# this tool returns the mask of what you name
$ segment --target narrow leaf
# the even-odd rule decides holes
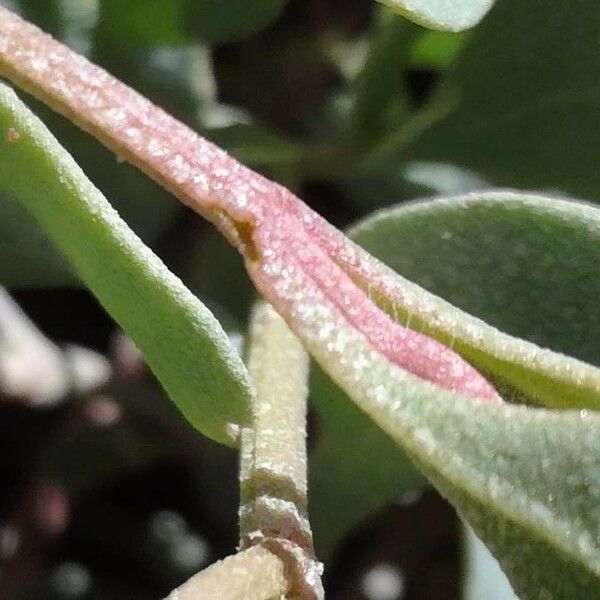
[[[10,89],[0,83],[0,188],[21,202],[39,222],[52,240],[68,257],[81,277],[109,312],[134,340],[171,397],[190,421],[207,435],[224,442],[233,442],[226,434],[226,423],[246,421],[250,395],[246,371],[215,318],[133,233],[38,119],[33,116]]]

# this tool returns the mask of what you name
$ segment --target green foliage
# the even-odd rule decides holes
[[[385,132],[397,119],[406,117],[409,107],[405,72],[409,64],[412,44],[420,33],[419,28],[406,20],[398,18],[388,10],[382,9],[378,13],[364,66],[353,82],[353,104],[350,116],[355,130],[362,136],[373,138]]]
[[[454,198],[417,202],[377,213],[356,226],[351,233],[354,239],[397,272],[469,313],[508,333],[600,366],[600,349],[596,341],[600,333],[600,315],[597,310],[597,298],[600,293],[600,274],[597,268],[600,257],[600,211],[590,206],[558,199],[547,200],[537,196],[513,193],[489,192]]]
[[[503,0],[470,36],[458,60],[447,76],[436,100],[449,111],[418,140],[409,152],[410,157],[445,162],[467,167],[487,176],[495,185],[558,191],[598,201],[600,180],[596,166],[599,114],[596,85],[600,72],[596,49],[600,30],[600,16],[594,6],[585,0],[558,0],[550,6],[542,0]],[[396,164],[402,153],[390,152],[390,164]]]
[[[252,35],[271,24],[280,14],[286,4],[286,0],[150,0],[137,0],[125,2],[121,0],[101,0],[102,29],[114,36],[116,40],[127,45],[179,44],[193,40],[208,42],[231,42]]]
[[[270,38],[255,35],[281,18],[286,0],[170,0],[163,2],[100,0],[99,22],[84,25],[65,18],[67,2],[20,0],[16,5],[27,16],[70,43],[79,43],[95,60],[249,164],[287,184],[305,190],[318,207],[345,218],[428,191],[463,190],[491,185],[555,191],[600,200],[595,150],[600,117],[596,100],[600,19],[592,2],[502,0],[472,33],[427,32],[381,8],[371,30],[354,31],[344,20],[323,19],[316,34],[295,14]],[[310,462],[310,507],[318,551],[325,558],[348,530],[384,504],[425,483],[414,462],[471,524],[499,560],[523,600],[591,599],[600,596],[599,429],[600,382],[595,368],[559,355],[531,349],[523,340],[599,366],[600,213],[590,206],[534,196],[495,192],[401,206],[373,215],[351,230],[351,237],[402,276],[400,287],[433,310],[411,313],[395,300],[373,295],[382,308],[454,347],[492,379],[509,400],[578,411],[507,406],[493,407],[453,396],[380,363],[359,385],[337,365],[324,364],[345,392],[317,367],[311,378],[311,400],[318,413],[318,441]],[[225,424],[245,419],[249,391],[245,371],[214,318],[130,231],[47,132],[2,88],[0,118],[0,284],[12,286],[74,285],[81,279],[136,341],[164,387],[198,429],[226,443]],[[178,210],[163,191],[55,115],[36,107],[44,121],[136,233],[149,243],[168,228]],[[210,234],[189,245],[187,279],[227,321],[240,326],[252,297],[237,256]],[[381,0],[393,10],[434,28],[456,31],[475,24],[491,6],[491,0],[456,1]],[[227,44],[215,72],[205,43]],[[433,91],[410,82],[425,72],[434,76]],[[234,110],[220,111],[221,83]],[[11,144],[5,136],[12,127],[21,135]],[[421,292],[410,280],[451,304]],[[324,202],[314,190],[325,182]],[[371,390],[386,391],[376,403]],[[53,249],[58,245],[74,267]]]
[[[121,0],[100,0],[100,20],[99,29],[101,35],[110,36],[116,44],[130,46],[139,46],[161,44],[180,44],[187,41],[183,28],[184,20],[185,0],[129,0],[125,3]]]
[[[597,255],[599,227],[596,209],[555,200],[544,203],[534,197],[525,198],[509,194],[489,194],[453,200],[420,203],[377,215],[353,231],[356,239],[398,271],[468,311],[505,330],[596,364],[600,363],[596,341]],[[459,447],[479,449],[485,456],[487,443],[487,456],[508,468],[502,475],[492,465],[477,467],[491,491],[488,501],[473,498],[434,475],[434,480],[479,531],[482,537],[498,556],[522,598],[594,597],[598,590],[593,567],[599,548],[587,547],[588,559],[554,547],[568,538],[566,531],[542,532],[546,540],[541,542],[525,522],[536,512],[557,527],[564,520],[566,530],[579,523],[583,525],[573,543],[585,548],[585,540],[596,540],[598,523],[586,518],[596,492],[592,476],[598,465],[588,464],[596,449],[580,447],[594,440],[596,433],[579,430],[589,415],[554,414],[529,410],[506,418],[505,422],[494,418],[473,423],[466,416],[461,425],[449,425],[448,415],[443,416],[444,427],[454,435],[442,436],[442,427],[433,438],[443,446],[442,455],[467,462]],[[518,523],[493,513],[485,502],[500,504],[495,495],[513,500],[523,492],[527,498],[522,509],[517,510]],[[457,438],[450,449],[444,436]],[[556,572],[569,573],[569,577],[551,577]],[[535,453],[535,437],[543,446]],[[545,508],[537,502],[546,495]]]
[[[151,243],[171,224],[180,209],[165,191],[131,166],[124,163],[88,135],[82,132],[62,117],[35,102],[35,112],[86,172],[132,229],[146,242]],[[80,286],[81,280],[54,246],[48,243],[46,235],[37,222],[18,203],[5,196],[1,196],[0,209],[0,284],[12,288],[37,287]]]
[[[231,443],[226,431],[227,424],[245,422],[249,405],[249,385],[244,367],[215,318],[134,234],[87,179],[76,164],[38,120],[31,114],[10,89],[3,85],[0,89],[0,121],[2,156],[0,167],[0,181],[3,191],[22,203],[39,222],[52,240],[70,260],[81,278],[136,343],[171,397],[194,426],[219,441]]]
[[[466,546],[466,576],[464,600],[478,600],[483,597],[489,600],[518,600],[515,595],[505,575],[500,568],[497,562],[491,555],[486,547],[475,535],[470,528],[464,527],[464,542]]]
[[[378,289],[375,282],[368,282],[376,303],[409,327],[426,333],[450,346],[467,358],[498,385],[507,398],[561,408],[578,407],[597,407],[600,400],[600,371],[582,362],[550,352],[505,334],[432,295],[405,279],[398,277],[387,291]],[[579,237],[590,240],[597,239],[600,221],[600,210],[582,204],[562,202],[541,197],[528,197],[517,194],[492,192],[488,194],[473,195],[457,200],[456,204],[467,209],[471,205],[492,204],[491,212],[501,213],[516,232],[531,218],[535,224],[532,235],[539,234],[534,243],[547,249],[549,241],[542,236],[551,232],[549,238],[570,232],[576,244]],[[354,234],[376,255],[383,255],[386,247],[394,246],[396,235],[393,214],[382,213],[362,225]],[[491,233],[481,240],[495,246],[495,252],[508,252],[498,243],[504,229],[499,226],[499,237]],[[512,250],[524,255],[525,241],[522,236]],[[438,259],[437,269],[444,269],[449,258],[444,254],[444,260]],[[446,206],[444,202],[435,202],[429,210],[435,215],[437,208]],[[401,250],[397,244],[394,249],[396,258],[401,255]],[[552,264],[547,258],[541,265],[535,265],[538,272],[544,264]],[[427,253],[434,255],[429,243]],[[518,253],[515,262],[522,258]],[[382,271],[381,276],[391,277]]]
[[[357,399],[380,426],[402,444],[423,471],[471,524],[499,560],[520,597],[525,600],[577,598],[596,598],[600,591],[598,538],[600,524],[595,511],[590,511],[600,492],[597,482],[600,420],[594,413],[558,413],[539,409],[477,405],[470,401],[417,392],[416,387],[404,389],[392,384],[396,398],[403,398],[400,408],[396,402],[373,404]]]
[[[13,287],[38,287],[72,284],[77,281],[77,277],[68,264],[48,239],[32,217],[18,202],[2,193],[0,199],[0,281],[4,286]]]
[[[414,67],[442,70],[450,67],[459,55],[468,37],[468,33],[457,34],[450,32],[430,31],[423,34],[415,44],[412,49],[411,56],[411,65]]]
[[[186,18],[190,29],[194,35],[205,41],[212,42],[227,42],[249,36],[269,25],[279,16],[285,5],[287,0],[192,0],[187,3]]]
[[[600,211],[575,203],[507,193],[489,193],[412,204],[379,213],[352,229],[351,234],[355,240],[398,272],[474,315],[505,331],[597,364],[600,360],[595,332],[599,325],[595,322],[598,274],[597,270],[600,227]],[[342,393],[321,375],[315,377],[311,394],[323,419],[323,437],[312,462],[312,504],[317,524],[323,510],[326,534],[322,542],[326,550],[348,525],[355,523],[376,507],[398,498],[403,490],[420,482],[398,451],[389,446],[385,437],[370,426],[363,413],[348,407]],[[347,489],[354,501],[341,509],[331,501],[335,489]],[[535,380],[535,366],[532,362],[528,380]],[[586,322],[581,321],[581,314],[589,315]],[[356,478],[365,484],[356,488]],[[515,450],[515,467],[520,458]],[[568,393],[563,403],[569,404]]]
[[[387,503],[398,503],[404,495],[424,486],[425,481],[407,457],[389,437],[352,403],[349,397],[315,364],[311,372],[311,399],[319,417],[318,444],[310,458],[309,467],[311,522],[314,529],[317,553],[324,560],[329,559],[336,547],[345,534]],[[340,502],[341,497],[349,501]]]

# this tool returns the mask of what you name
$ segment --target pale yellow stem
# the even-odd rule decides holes
[[[248,367],[256,394],[253,410],[253,422],[252,473],[242,473],[242,485],[257,484],[252,479],[266,474],[271,483],[274,477],[289,483],[300,500],[306,502],[307,484],[306,440],[306,405],[309,358],[301,344],[270,305],[261,302],[254,310],[250,332]]]
[[[261,303],[254,310],[250,330],[248,367],[255,391],[252,427],[242,430],[240,480],[241,486],[240,535],[242,548],[261,544],[283,557],[288,567],[291,580],[289,597],[315,600],[324,597],[320,579],[321,567],[314,555],[312,535],[308,519],[307,495],[306,414],[307,407],[309,358],[304,349],[279,315],[267,303]]]
[[[267,600],[278,599],[287,592],[289,586],[284,561],[276,555],[261,546],[255,546],[217,562],[194,576],[189,580],[170,594],[166,600]]]
[[[296,600],[318,600],[324,597],[320,576],[320,566],[314,555],[307,510],[306,406],[308,391],[308,357],[302,346],[275,311],[267,303],[260,303],[254,311],[250,331],[248,368],[255,388],[252,427],[242,430],[240,479],[241,483],[240,534],[242,551],[209,567],[172,592],[167,600],[279,600],[282,596]]]

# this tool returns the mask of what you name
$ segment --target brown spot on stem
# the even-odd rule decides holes
[[[259,262],[260,255],[253,238],[253,233],[254,227],[251,223],[247,222],[236,221],[235,226],[238,233],[239,237],[243,244],[243,253],[248,260],[255,262]]]

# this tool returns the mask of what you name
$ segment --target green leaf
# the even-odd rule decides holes
[[[364,65],[353,83],[353,104],[350,116],[352,124],[359,134],[372,139],[405,119],[409,106],[406,82],[406,71],[408,66],[412,44],[421,31],[417,26],[403,19],[399,19],[388,10],[382,9],[378,12]]]
[[[268,26],[280,15],[288,0],[130,0],[126,3],[121,0],[101,0],[99,29],[103,34],[112,37],[117,43],[132,47],[152,46],[159,44],[182,44],[196,39],[203,42],[220,43],[240,40],[256,33]]]
[[[600,404],[600,371],[583,362],[557,354],[510,336],[457,308],[383,266],[361,257],[356,264],[349,263],[348,273],[368,291],[372,300],[397,320],[414,330],[421,331],[451,347],[490,379],[507,399],[562,408],[597,408]],[[475,194],[450,201],[468,206],[482,202],[505,204],[507,211],[540,214],[540,227],[546,225],[546,214],[554,215],[554,223],[570,222],[572,230],[581,231],[580,235],[596,240],[600,213],[597,209],[580,203],[553,200],[539,196],[495,192],[487,194]],[[390,238],[391,232],[372,234],[378,223],[384,223],[389,215],[381,213],[354,232],[358,240],[370,239],[369,247],[377,255],[378,239],[385,248],[385,240]],[[560,257],[547,254],[544,261],[560,261]],[[523,243],[515,244],[515,250],[523,253]]]
[[[164,190],[131,166],[118,160],[114,153],[107,150],[91,137],[77,129],[74,125],[39,103],[32,102],[32,107],[63,146],[71,155],[134,231],[147,243],[152,243],[173,220],[180,208]],[[78,286],[82,283],[66,260],[47,239],[46,235],[34,218],[18,202],[3,196],[0,214],[0,284],[10,287],[34,287],[67,285]]]
[[[565,598],[594,599],[600,592],[600,513],[597,509],[600,493],[600,416],[590,411],[556,411],[509,405],[495,405],[448,392],[392,364],[371,348],[368,341],[356,331],[334,326],[322,340],[323,346],[313,344],[313,351],[332,377],[379,427],[397,442],[470,524],[499,560],[522,600],[561,600]],[[305,325],[318,331],[331,321],[332,313],[324,306],[319,308],[319,316]]]
[[[401,14],[422,25],[435,29],[454,31],[460,31],[473,26],[479,22],[492,6],[494,0],[456,0],[452,1],[444,0],[378,0]]]
[[[194,35],[207,42],[220,43],[234,41],[248,37],[260,31],[272,23],[282,12],[287,0],[189,0],[186,4],[186,11],[185,16],[188,29]]]
[[[597,476],[600,468],[600,416],[585,412],[563,412],[508,406],[495,407],[430,389],[416,381],[408,381],[406,375],[395,376],[388,367],[385,373],[381,371],[353,392],[354,399],[384,430],[400,443],[436,486],[455,506],[497,557],[519,596],[524,600],[562,600],[566,598],[593,599],[600,593],[600,517],[597,508],[600,495],[600,481]],[[376,394],[367,388],[379,387]]]
[[[460,54],[468,38],[468,32],[461,33],[434,31],[427,31],[416,41],[411,50],[411,66],[424,69],[431,69],[441,71],[448,68]]]
[[[129,0],[125,3],[121,0],[100,0],[100,21],[98,26],[100,33],[103,37],[110,36],[117,44],[129,46],[151,46],[159,44],[173,44],[185,42],[187,37],[184,30],[184,15],[185,0]]]
[[[36,222],[19,203],[7,197],[0,199],[0,284],[9,287],[39,287],[80,285],[78,278],[64,258],[49,241]],[[93,22],[93,9],[88,2],[69,2],[65,0],[49,0],[41,4],[35,0],[18,0],[13,9],[18,8],[20,13],[46,29],[51,34],[83,49],[89,49],[90,35]],[[122,195],[127,197],[127,192],[123,190],[123,183],[136,178],[137,174],[131,176],[115,162],[113,154],[101,150],[99,145],[43,106],[39,106],[36,111],[53,131],[76,157],[77,162],[85,168],[97,185],[103,188],[105,194],[110,192],[111,186],[104,184],[119,180]],[[142,203],[133,201],[138,211],[137,218],[133,223],[134,229],[147,240],[154,237],[153,223],[147,223],[139,218]],[[152,209],[146,213],[154,217],[173,211],[161,210],[162,206],[150,201]],[[139,178],[146,189],[151,187],[143,178]],[[117,201],[116,208],[128,210],[125,202],[121,207]],[[148,201],[148,189],[142,193]]]
[[[438,95],[437,102],[446,104],[450,113],[424,133],[407,153],[405,149],[388,147],[389,165],[396,165],[399,158],[446,162],[466,167],[480,173],[499,186],[554,190],[599,201],[600,175],[597,166],[596,142],[600,134],[599,90],[596,83],[600,76],[600,60],[595,50],[600,33],[600,15],[594,4],[583,0],[558,0],[550,5],[542,0],[505,0],[500,2],[484,22],[470,33],[465,46]]]
[[[556,411],[508,405],[493,405],[449,393],[393,365],[370,347],[362,336],[340,327],[324,338],[322,348],[315,347],[317,356],[333,378],[378,425],[403,448],[434,484],[455,506],[499,559],[517,592],[525,600],[561,600],[565,598],[592,599],[600,594],[600,511],[596,510],[600,496],[600,416],[590,411]],[[322,309],[322,317],[306,326],[321,329],[331,316]],[[356,474],[357,485],[361,485],[360,475]]]
[[[378,372],[378,358],[365,369],[365,380],[335,365],[334,373],[359,406],[396,440],[467,519],[501,562],[521,599],[596,598],[600,590],[600,511],[595,510],[600,496],[600,416],[586,411],[563,412],[508,406],[495,407],[453,397],[382,364]],[[354,230],[354,238],[406,275],[414,276],[418,270],[422,283],[502,327],[519,329],[531,339],[599,361],[598,349],[594,347],[597,309],[598,259],[600,212],[583,204],[498,193],[416,204],[377,215]]]
[[[485,192],[452,198],[418,202],[379,212],[356,226],[351,232],[352,238],[398,273],[474,316],[507,333],[600,366],[600,315],[597,300],[600,294],[600,211],[588,205],[563,200],[510,192]]]
[[[436,200],[406,205],[379,213],[360,224],[351,231],[352,238],[399,273],[468,312],[505,331],[595,364],[600,364],[600,314],[597,308],[597,298],[600,293],[600,220],[599,211],[581,204],[506,193],[488,193],[445,200]],[[420,483],[417,474],[407,466],[405,458],[361,411],[347,404],[348,398],[323,375],[314,374],[310,395],[319,412],[319,442],[311,462],[311,503],[317,543],[321,551],[328,551],[344,532],[375,509],[398,498],[403,491]],[[353,501],[335,507],[336,489]]]
[[[231,442],[226,432],[226,423],[246,421],[250,394],[246,371],[215,318],[133,233],[36,117],[32,115],[8,87],[0,85],[0,188],[7,194],[19,200],[38,221],[52,240],[71,261],[79,275],[108,311],[133,339],[143,353],[146,360],[169,394],[192,424],[208,435],[222,442]]]

